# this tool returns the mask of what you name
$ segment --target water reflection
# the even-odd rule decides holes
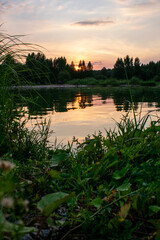
[[[41,89],[36,91],[32,90],[22,91],[22,95],[25,97],[34,97],[34,100],[29,102],[27,105],[28,109],[30,115],[46,115],[50,112],[66,112],[70,110],[79,109],[84,109],[87,107],[91,107],[98,104],[99,105],[106,104],[106,99],[112,98],[117,111],[128,111],[130,107],[130,103],[131,99],[129,91],[127,88],[80,88],[82,89],[74,88],[70,89],[70,88],[60,88],[56,89]],[[160,107],[160,88],[144,88],[138,87],[140,88],[132,88],[132,96],[134,103],[135,110],[138,110],[138,102],[148,102],[148,107],[152,107],[153,103],[156,103],[154,107]]]
[[[82,140],[87,134],[91,134],[99,130],[104,132],[104,128],[115,128],[115,123],[113,120],[119,121],[123,114],[124,114],[129,110],[131,98],[129,90],[126,88],[69,88],[68,89],[62,88],[50,89],[46,89],[23,91],[22,92],[23,97],[33,99],[25,105],[23,102],[23,106],[27,107],[29,113],[30,119],[28,126],[34,125],[37,121],[36,118],[51,118],[52,123],[51,128],[56,133],[52,136],[52,140],[57,136],[59,140],[71,140],[74,135]],[[139,88],[132,88],[132,96],[134,103],[134,109],[138,112],[141,104],[143,104],[143,109],[142,113],[144,114],[148,111],[160,107],[160,88]]]

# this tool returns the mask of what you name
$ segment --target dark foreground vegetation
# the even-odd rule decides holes
[[[37,239],[37,240],[44,239],[103,239],[117,240],[142,239],[160,239],[160,128],[158,115],[158,111],[154,113],[150,113],[143,117],[135,114],[134,108],[131,103],[131,109],[134,114],[134,118],[130,119],[128,114],[122,118],[121,122],[117,123],[118,131],[106,131],[106,137],[100,134],[86,137],[84,143],[79,143],[77,139],[73,139],[73,142],[61,148],[56,148],[52,149],[47,146],[47,139],[49,132],[49,123],[40,125],[37,130],[28,131],[25,127],[25,121],[23,117],[25,113],[22,107],[16,108],[14,104],[17,97],[21,98],[22,96],[9,91],[12,80],[8,75],[8,71],[4,71],[1,76],[0,107],[0,239],[12,239],[16,240]],[[156,121],[150,121],[150,127],[145,128],[147,122],[153,114],[158,116]],[[17,73],[13,67],[7,64],[6,66],[13,74]],[[2,53],[0,57],[5,58],[5,52],[1,46]],[[8,47],[13,51],[13,46]]]

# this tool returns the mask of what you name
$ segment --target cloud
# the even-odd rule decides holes
[[[85,26],[83,27],[88,26],[92,26],[105,25],[112,24],[115,22],[111,20],[94,20],[96,21],[92,20],[87,20],[89,21],[80,21],[73,24],[74,25]]]
[[[156,5],[158,2],[152,1],[148,1],[150,2],[143,2],[132,4],[131,3],[130,8],[134,8],[135,9],[139,8],[144,9],[145,8],[149,8]]]
[[[150,0],[146,1],[142,0],[143,1],[131,1],[127,3],[129,4],[123,4],[123,7],[120,8],[119,11],[123,17],[129,17],[131,19],[133,16],[136,20],[141,20],[145,18],[148,19],[148,23],[149,21],[149,17],[152,18],[156,16],[159,17],[160,1],[154,0]]]
[[[0,3],[0,12],[1,12],[12,7],[12,4],[8,1],[3,1],[1,2]]]
[[[95,61],[91,64],[101,66],[103,65],[103,62],[101,61]]]

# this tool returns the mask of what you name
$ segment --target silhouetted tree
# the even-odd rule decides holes
[[[66,67],[67,62],[65,57],[58,57],[60,58],[55,58],[53,62],[53,68],[56,69],[54,70],[58,72],[65,69]]]
[[[34,83],[39,84],[47,84],[51,83],[51,64],[49,60],[46,60],[46,58],[44,54],[40,53],[35,54],[34,52],[30,54],[29,53],[26,59],[26,66],[28,70],[27,72],[27,76],[28,80]]]
[[[101,74],[107,77],[108,73],[107,69],[104,67],[103,67],[100,72],[101,72]]]
[[[134,61],[134,76],[139,77],[141,76],[141,71],[140,60],[137,56]]]
[[[17,63],[15,59],[12,55],[8,54],[8,56],[7,54],[3,61],[3,64],[6,64],[12,66],[16,64]]]
[[[79,70],[82,72],[86,71],[85,61],[83,59],[82,61],[80,60],[79,64],[78,67],[79,65]]]
[[[124,67],[124,63],[122,59],[123,58],[118,58],[116,61],[115,65],[114,66],[114,76],[118,79],[124,79],[125,77]]]
[[[70,67],[72,71],[75,71],[75,65],[73,61],[72,60]]]
[[[93,66],[91,62],[89,60],[87,67],[86,71],[87,70],[88,71],[92,71],[93,70]]]
[[[124,65],[125,71],[127,76],[126,76],[129,80],[133,75],[133,58],[130,58],[128,54],[124,59]]]
[[[86,67],[84,59],[82,62],[82,71],[86,71]]]

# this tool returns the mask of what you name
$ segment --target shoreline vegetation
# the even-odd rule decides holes
[[[48,148],[49,122],[44,122],[38,126],[38,131],[33,128],[30,132],[25,126],[27,119],[22,121],[26,113],[22,106],[15,107],[17,98],[23,101],[29,101],[33,102],[35,98],[26,99],[19,92],[15,94],[10,88],[15,85],[22,85],[25,81],[28,85],[28,76],[23,74],[22,67],[23,65],[12,61],[17,52],[14,48],[23,43],[18,42],[17,37],[0,34],[1,39],[0,52],[1,89],[0,94],[0,240],[42,240],[46,239],[55,240],[85,239],[90,240],[98,239],[105,240],[131,240],[135,239],[152,240],[160,240],[160,234],[160,126],[159,109],[150,112],[142,117],[140,112],[136,113],[134,107],[134,100],[129,87],[131,100],[129,111],[117,124],[118,131],[106,130],[106,135],[102,136],[101,131],[97,135],[87,136],[82,144],[73,137],[73,141],[59,149],[55,144],[54,148]],[[35,68],[33,73],[33,66],[28,67],[28,71],[39,78],[39,68]],[[133,119],[128,117],[131,110],[133,114]],[[149,127],[145,128],[147,121],[151,122]],[[158,120],[152,121],[152,116],[156,116]],[[12,58],[8,61],[10,54]],[[127,70],[125,65],[123,69]]]

